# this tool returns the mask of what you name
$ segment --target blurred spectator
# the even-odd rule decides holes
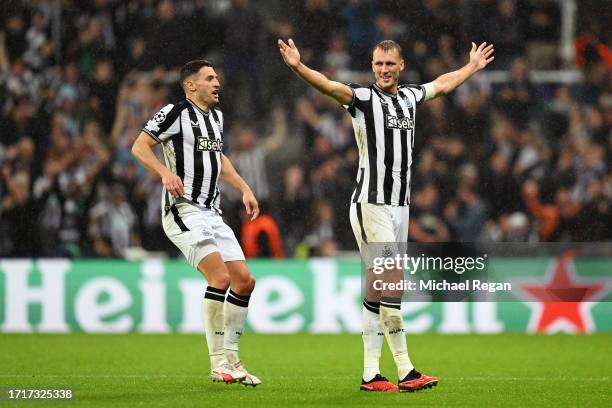
[[[36,233],[36,217],[38,210],[34,201],[30,196],[30,182],[28,174],[22,171],[9,175],[5,170],[3,177],[7,187],[7,195],[2,198],[2,217],[6,225],[6,230],[8,241],[4,244],[7,246],[6,251],[8,256],[21,257],[30,257],[38,255],[38,237]]]
[[[409,240],[416,242],[445,242],[451,239],[449,229],[444,221],[439,215],[439,194],[435,185],[429,183],[413,192],[411,199],[410,217],[409,234]]]
[[[523,184],[523,198],[530,213],[535,217],[538,222],[538,232],[541,241],[572,241],[572,233],[571,229],[576,220],[576,217],[580,209],[580,205],[570,199],[569,191],[564,187],[559,188],[555,193],[553,202],[549,203],[544,203],[540,201],[539,194],[539,186],[535,181],[529,180]]]
[[[448,203],[444,211],[444,215],[452,227],[456,240],[463,242],[475,242],[479,240],[483,231],[487,218],[487,209],[485,204],[472,186],[465,184],[458,187],[457,195],[457,199]]]
[[[241,236],[241,245],[247,258],[261,257],[284,258],[283,246],[280,232],[275,220],[268,213],[262,212],[255,221],[250,221],[245,213],[240,236]]]
[[[336,71],[347,71],[350,66],[351,57],[347,50],[346,39],[343,34],[339,32],[334,32],[331,36],[329,43],[328,50],[324,56],[323,65],[329,69],[332,69]]]
[[[329,0],[304,0],[297,27],[298,37],[299,42],[304,54],[303,58],[306,63],[315,67],[320,67],[324,54],[320,51],[327,48],[334,24],[334,17]]]
[[[352,57],[352,67],[361,70],[367,69],[370,65],[365,62],[371,60],[370,54],[372,45],[376,44],[377,34],[375,23],[375,19],[377,14],[377,1],[373,0],[350,0],[347,5],[343,7],[342,12],[347,24],[347,36],[350,53]]]
[[[311,212],[306,235],[301,245],[302,247],[301,251],[305,251],[304,256],[329,256],[334,254],[338,248],[338,246],[334,232],[334,227],[335,219],[333,207],[330,201],[324,200],[317,200],[313,205]]]
[[[232,126],[230,135],[231,145],[229,157],[238,172],[248,184],[262,206],[266,206],[271,198],[271,187],[269,182],[267,160],[268,155],[277,150],[285,141],[287,134],[286,114],[282,108],[276,108],[271,115],[271,124],[270,135],[258,143],[254,128],[240,122]],[[242,209],[242,196],[239,191],[232,188],[223,188],[223,196],[228,199],[225,203],[226,211],[229,216],[228,224],[237,229],[241,224],[236,221],[242,219],[238,215]]]
[[[494,3],[495,10],[493,15],[487,19],[487,28],[485,32],[488,34],[489,42],[495,44],[496,52],[495,58],[497,67],[508,68],[512,60],[517,57],[524,54],[526,31],[527,26],[524,13],[526,9],[522,0],[501,0]]]
[[[224,87],[225,97],[230,103],[224,105],[227,116],[234,115],[253,119],[262,114],[262,93],[260,87],[261,82],[259,52],[262,28],[263,24],[259,12],[251,0],[233,0],[232,6],[224,17],[224,45],[223,54],[225,78],[231,86]],[[247,90],[248,94],[247,98],[242,98],[239,89]],[[246,100],[250,103],[242,103]]]
[[[93,207],[90,214],[90,220],[88,233],[93,245],[93,252],[96,256],[105,257],[120,257],[124,256],[128,248],[134,246],[140,246],[140,238],[137,232],[137,219],[132,207],[127,200],[127,193],[124,187],[120,185],[114,185],[104,198]]]
[[[512,173],[510,159],[500,152],[495,152],[490,158],[485,168],[481,171],[482,177],[481,191],[484,195],[489,205],[491,216],[496,217],[513,212],[521,208],[520,195],[518,197],[519,185]]]
[[[106,133],[110,132],[113,123],[113,119],[115,111],[115,102],[118,90],[118,85],[115,78],[113,65],[111,60],[106,59],[96,61],[94,68],[93,76],[89,84],[90,99],[93,106],[97,113],[97,117]]]
[[[305,227],[302,221],[303,215],[307,213],[311,195],[310,189],[306,183],[303,168],[297,165],[292,165],[285,170],[283,184],[279,206],[281,210],[280,215],[281,227],[287,247],[287,252],[292,253],[295,247],[303,235]]]
[[[529,112],[533,109],[535,100],[535,90],[528,77],[529,70],[526,60],[519,58],[512,61],[510,73],[511,73],[511,78],[510,82],[501,86],[497,93],[496,103],[501,111],[508,116],[519,129],[523,129],[527,126],[529,118]]]

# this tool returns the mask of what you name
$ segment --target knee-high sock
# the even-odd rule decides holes
[[[238,295],[230,289],[225,304],[225,328],[224,343],[225,355],[229,363],[235,363],[240,361],[238,353],[239,347],[239,343],[243,330],[247,315],[250,296]]]
[[[398,370],[398,376],[401,381],[414,367],[408,355],[403,319],[400,311],[401,299],[397,298],[390,298],[382,297],[380,303],[380,317],[383,325],[385,336]]]
[[[362,320],[363,332],[362,334],[364,350],[364,362],[363,381],[369,381],[375,377],[380,371],[379,365],[382,347],[384,340],[384,335],[383,328],[379,314],[380,303],[376,302],[369,302],[364,299],[362,315]]]
[[[207,343],[211,364],[211,369],[215,368],[224,363],[226,360],[223,347],[224,333],[224,312],[225,294],[226,290],[216,288],[208,286],[206,290],[202,306],[202,314],[204,322]]]

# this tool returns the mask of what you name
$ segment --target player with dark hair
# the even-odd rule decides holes
[[[256,283],[247,267],[243,253],[232,230],[226,225],[221,217],[218,183],[220,179],[242,192],[242,200],[252,221],[259,215],[258,203],[250,188],[238,174],[227,157],[223,153],[223,114],[218,108],[220,85],[218,77],[211,63],[203,59],[187,62],[181,69],[180,80],[187,99],[165,106],[150,119],[133,145],[132,153],[149,171],[160,176],[164,187],[162,197],[162,218],[164,231],[168,237],[181,251],[191,265],[203,274],[208,284],[203,300],[202,311],[211,364],[212,381],[235,382],[255,386],[262,383],[257,377],[248,373],[238,354],[238,346],[247,315],[249,299]],[[152,149],[157,143],[162,145],[165,161],[165,165],[157,159]]]
[[[359,154],[359,167],[350,210],[350,221],[363,258],[368,258],[366,246],[378,243],[406,243],[408,234],[411,165],[414,136],[416,107],[423,102],[450,93],[473,75],[487,66],[493,59],[493,46],[483,43],[478,46],[472,42],[468,63],[458,70],[441,75],[432,82],[422,85],[399,85],[399,77],[405,66],[400,45],[393,41],[383,41],[374,47],[371,66],[376,82],[369,86],[342,83],[330,80],[319,72],[309,68],[301,62],[300,54],[293,40],[289,39],[288,44],[279,39],[278,46],[285,63],[304,81],[322,93],[334,99],[346,109],[352,117]],[[436,385],[439,379],[417,372],[408,357],[403,318],[400,312],[402,291],[376,291],[367,284],[364,302],[363,318],[364,370],[360,389],[370,391],[414,391]],[[398,387],[380,375],[379,363],[383,341],[383,332],[392,353],[398,370]],[[400,277],[404,271],[392,270],[385,271]],[[367,282],[372,280],[372,269],[368,269]]]

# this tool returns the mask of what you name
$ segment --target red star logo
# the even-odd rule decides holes
[[[529,303],[533,311],[529,326],[530,332],[544,332],[549,333],[563,331],[584,333],[594,331],[594,325],[590,310],[596,302],[593,301],[602,296],[607,285],[605,282],[599,282],[577,280],[575,275],[573,259],[575,255],[572,250],[560,256],[550,269],[548,282],[541,284],[519,284],[519,287],[535,301]]]

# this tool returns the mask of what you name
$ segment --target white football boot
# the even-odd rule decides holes
[[[254,375],[248,373],[242,361],[238,361],[232,366],[236,373],[242,376],[240,380],[237,380],[243,385],[248,386],[252,386],[254,387],[262,383],[260,379]]]
[[[238,371],[230,364],[226,362],[211,370],[211,378],[213,382],[220,382],[231,383],[244,380],[246,376],[246,371]]]

